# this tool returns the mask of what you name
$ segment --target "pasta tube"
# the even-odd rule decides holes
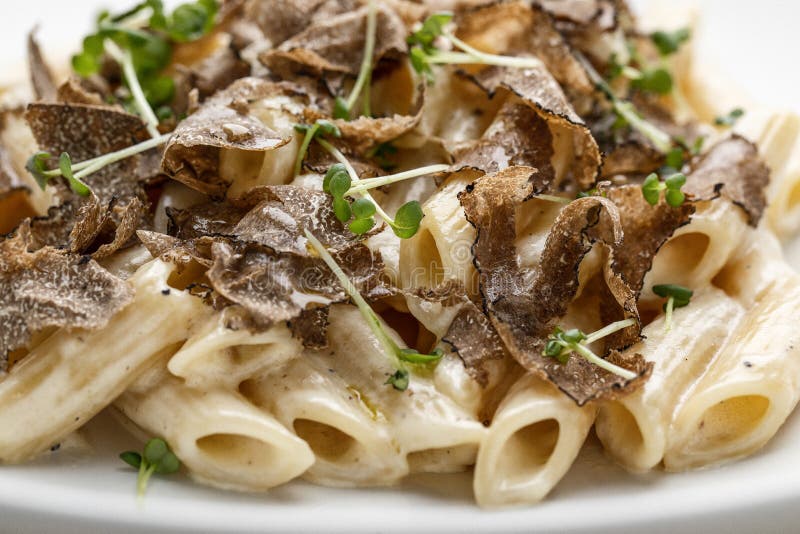
[[[247,491],[268,489],[286,482],[300,475],[313,464],[314,458],[308,446],[274,419],[253,406],[238,394],[220,389],[194,389],[183,384],[180,380],[163,373],[163,378],[152,384],[143,383],[122,395],[114,405],[132,421],[152,434],[161,436],[168,441],[176,454],[188,469],[191,477],[201,483],[222,488]]]
[[[601,404],[595,425],[596,432],[609,456],[630,471],[646,471],[658,465],[664,456],[674,415],[686,393],[690,390],[730,335],[731,325],[736,324],[745,312],[742,306],[718,289],[708,288],[694,294],[690,306],[675,310],[670,330],[666,332],[663,314],[644,329],[645,340],[630,348],[630,352],[639,353],[655,364],[652,375],[642,388],[622,398]]]
[[[155,260],[140,268],[130,280],[135,289],[134,301],[110,320],[104,329],[96,331],[58,331],[33,349],[9,374],[0,384],[0,402],[4,406],[0,413],[0,460],[7,462],[21,462],[57,442],[90,419],[122,392],[164,351],[187,338],[196,322],[203,322],[210,313],[200,300],[184,292],[171,289],[167,296],[161,291],[168,289],[167,280],[173,269],[171,265]]]
[[[575,459],[593,423],[596,409],[590,406],[580,407],[554,387],[531,375],[526,375],[515,384],[499,407],[488,433],[481,446],[478,454],[473,485],[476,499],[480,506],[487,507],[528,504],[537,502],[544,498],[565,474]]]

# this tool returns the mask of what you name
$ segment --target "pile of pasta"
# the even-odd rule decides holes
[[[474,469],[474,495],[480,506],[531,504],[545,497],[570,468],[592,428],[611,458],[630,471],[694,469],[742,458],[767,444],[796,406],[800,393],[800,280],[782,259],[781,244],[800,227],[798,117],[749,110],[734,128],[712,124],[729,103],[692,59],[689,44],[661,58],[622,0],[468,1],[250,0],[224,3],[210,35],[179,46],[167,71],[177,80],[170,114],[157,125],[167,142],[105,166],[83,178],[92,193],[82,197],[61,177],[40,188],[25,165],[38,150],[84,162],[146,141],[146,120],[118,106],[119,68],[83,79],[48,67],[33,37],[28,45],[33,86],[3,89],[0,138],[0,265],[0,462],[19,463],[45,453],[107,407],[145,435],[164,438],[195,481],[229,490],[265,490],[298,478],[329,486],[386,486],[419,472],[446,473]],[[441,163],[447,169],[372,189],[370,198],[388,215],[417,200],[424,214],[414,235],[400,235],[381,220],[366,233],[355,233],[340,217],[324,178],[336,161],[348,163],[357,182]],[[407,40],[432,13],[452,11],[451,32],[474,59],[487,54],[519,61],[414,65]],[[442,357],[434,364],[410,365],[407,387],[393,387],[386,345],[305,236],[315,234],[374,312],[394,344]],[[571,353],[565,363],[544,353],[556,327],[591,332],[626,319],[626,326],[590,346],[628,374],[620,376]],[[657,93],[610,73],[630,47],[669,70],[672,90]],[[335,108],[358,77],[371,22],[377,26],[367,91],[372,111],[343,118]],[[676,148],[685,180],[681,202],[647,201],[642,181],[664,168]],[[651,289],[658,284],[682,285],[694,292],[688,305],[665,312],[664,300]],[[635,125],[636,117],[668,135],[669,151]],[[308,129],[316,124],[336,126],[319,142]]]

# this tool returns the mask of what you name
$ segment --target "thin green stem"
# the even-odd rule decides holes
[[[296,159],[294,169],[294,177],[298,176],[301,172],[302,168],[302,164],[311,142],[315,136],[320,127],[318,123],[315,122],[305,134]]]
[[[144,496],[149,480],[155,471],[156,467],[155,465],[150,465],[148,466],[146,461],[142,458],[139,469],[137,480],[137,494],[140,499]]]
[[[358,77],[347,100],[347,107],[348,113],[352,110],[357,100],[366,87],[366,91],[369,92],[368,82],[372,68],[376,38],[377,18],[377,9],[375,0],[370,0],[368,8],[364,53]],[[365,96],[365,115],[369,116],[369,96]]]
[[[350,195],[371,189],[395,183],[409,179],[446,171],[451,166],[444,164],[435,164],[394,174],[368,179],[360,180],[357,185],[353,186],[347,191],[346,195]]]
[[[140,153],[149,150],[167,142],[172,134],[164,134],[121,150],[77,163],[72,166],[73,171],[81,171],[75,173],[74,177],[79,180],[101,169],[106,166]],[[43,174],[49,177],[57,177],[62,176],[60,169],[54,169],[49,171],[45,171]]]
[[[637,322],[633,319],[629,318],[624,320],[614,322],[590,334],[589,333],[583,343],[590,344],[616,332],[634,325]]]
[[[159,121],[154,112],[147,101],[137,76],[130,51],[120,49],[111,39],[105,39],[105,48],[109,55],[122,66],[124,76],[127,82],[136,107],[146,124],[148,131],[154,139],[160,136],[158,129]]]
[[[352,165],[343,153],[330,143],[323,139],[317,138],[317,140],[323,148],[327,151],[340,163],[344,165],[351,179],[351,184],[359,184],[361,180]],[[361,197],[370,200],[375,206],[376,212],[389,226],[394,227],[395,223],[392,217],[387,214],[371,195],[368,191],[363,191],[359,193]]]
[[[631,380],[637,377],[637,374],[633,372],[618,366],[596,355],[587,347],[582,344],[578,343],[570,346],[589,362],[595,365],[621,377],[627,380]]]
[[[305,236],[317,253],[335,275],[353,302],[357,307],[370,328],[383,347],[387,355],[392,361],[395,368],[403,370],[403,366],[398,356],[400,350],[397,344],[387,335],[382,326],[379,318],[341,268],[322,244],[310,231],[306,229]]]
[[[505,56],[487,53],[474,48],[451,33],[447,32],[443,32],[443,36],[453,43],[454,46],[478,60],[477,63],[481,63],[516,68],[534,68],[543,66],[542,62],[538,58],[530,57],[525,57]]]
[[[611,103],[616,113],[621,117],[633,128],[649,139],[655,148],[663,153],[667,153],[672,147],[672,140],[669,134],[661,130],[641,117],[635,108],[632,103],[619,99],[613,92],[611,88],[582,54],[576,51],[576,56],[584,68],[585,71],[598,90],[605,94]]]
[[[665,309],[665,320],[664,331],[668,333],[671,329],[672,318],[674,306],[674,297],[670,296],[667,301]]]

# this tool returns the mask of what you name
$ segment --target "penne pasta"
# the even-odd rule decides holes
[[[115,405],[125,416],[152,435],[161,436],[169,442],[179,459],[188,468],[190,476],[201,483],[226,489],[245,491],[265,490],[298,477],[314,463],[314,457],[308,446],[274,419],[253,406],[238,394],[219,388],[194,389],[162,371],[155,370],[159,376],[149,376],[141,384],[136,384],[116,401]]]
[[[34,348],[0,383],[0,401],[3,405],[0,415],[0,459],[4,462],[20,462],[51,446],[82,425],[126,389],[149,365],[166,351],[174,352],[176,345],[190,336],[195,325],[206,320],[208,313],[200,301],[187,293],[170,288],[167,281],[174,267],[155,259],[139,269],[130,281],[136,292],[133,302],[111,319],[105,329],[89,332],[58,331]]]
[[[478,454],[473,485],[476,500],[482,507],[493,507],[536,503],[545,497],[567,472],[578,454],[594,421],[596,410],[593,406],[578,407],[557,389],[529,375],[520,379],[511,389],[499,407]]]

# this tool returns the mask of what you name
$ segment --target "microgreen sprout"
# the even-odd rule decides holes
[[[384,384],[391,385],[398,391],[405,391],[409,385],[410,374],[406,364],[417,365],[428,365],[437,363],[443,356],[442,350],[438,348],[428,354],[423,354],[413,349],[402,349],[388,334],[384,329],[379,317],[364,299],[358,290],[320,241],[309,231],[305,229],[305,235],[313,249],[333,272],[346,292],[357,308],[390,359],[395,371]]]
[[[296,158],[294,169],[294,176],[298,176],[301,172],[302,168],[302,163],[307,153],[309,147],[312,140],[319,136],[330,136],[338,138],[341,137],[341,132],[337,126],[328,120],[320,119],[311,125],[303,124],[296,124],[293,128],[297,131],[304,134],[304,137]]]
[[[642,117],[631,102],[618,98],[607,83],[585,57],[579,53],[575,53],[595,87],[607,97],[619,119],[623,121],[648,139],[656,149],[665,154],[673,148],[673,143],[670,135],[660,129]]]
[[[457,37],[447,29],[454,16],[450,13],[433,13],[406,39],[410,47],[409,56],[412,68],[427,79],[429,83],[433,83],[433,74],[432,65],[441,64],[474,64],[491,65],[514,68],[537,68],[543,65],[538,58],[506,56],[487,53],[474,48]],[[454,48],[460,51],[453,51],[442,49],[446,46]]]
[[[677,52],[682,44],[688,41],[691,37],[691,31],[687,28],[681,28],[671,32],[663,31],[657,31],[651,34],[651,39],[662,57],[668,56]]]
[[[391,228],[395,234],[403,240],[414,236],[418,230],[421,221],[424,215],[420,203],[416,200],[407,202],[400,207],[393,218],[384,211],[371,195],[367,189],[374,187],[378,187],[377,182],[372,182],[371,187],[364,188],[362,184],[368,180],[361,180],[353,167],[341,151],[324,139],[317,137],[317,142],[337,160],[341,167],[333,166],[326,174],[328,191],[334,198],[334,211],[338,219],[343,222],[348,222],[353,213],[351,206],[343,207],[347,202],[345,196],[351,192],[372,203],[375,211],[367,210],[366,206],[360,206],[360,212],[363,216],[362,221],[350,227],[351,231],[363,230],[367,227],[369,219],[376,213]],[[398,173],[402,179],[407,179],[415,176],[412,170],[405,173]],[[342,189],[345,183],[343,176],[343,170],[351,180],[346,190]],[[391,180],[391,176],[375,178],[375,180],[387,179]],[[429,173],[427,171],[416,176]],[[325,180],[323,186],[324,190],[326,186]],[[334,177],[337,177],[334,185]]]
[[[133,100],[134,107],[141,112],[143,108],[142,99],[155,108],[170,102],[174,95],[174,79],[161,73],[170,63],[172,56],[172,43],[193,41],[202,37],[213,28],[218,10],[218,2],[214,0],[200,0],[179,5],[170,14],[166,13],[161,0],[147,0],[120,14],[112,15],[107,12],[102,13],[97,19],[97,31],[84,39],[82,50],[72,58],[72,68],[78,74],[87,77],[98,72],[102,66],[104,54],[108,54],[120,63]],[[152,116],[143,115],[147,123],[151,124]]]
[[[656,173],[651,173],[644,181],[641,187],[643,196],[648,203],[654,206],[659,202],[662,190],[664,192],[665,200],[668,205],[674,207],[679,207],[685,202],[685,194],[681,191],[681,187],[686,183],[686,179],[685,175],[678,173],[672,175],[661,181]]]
[[[727,114],[723,116],[716,117],[714,123],[715,125],[725,127],[731,127],[735,125],[738,121],[746,112],[741,108],[735,108]]]
[[[672,284],[663,284],[659,285],[654,285],[652,289],[655,294],[663,298],[667,298],[667,302],[662,306],[665,313],[665,323],[664,330],[669,331],[671,327],[673,309],[687,306],[693,294],[692,290],[683,286]]]
[[[132,451],[128,451],[124,452],[119,455],[124,462],[138,470],[137,485],[137,492],[139,497],[143,497],[147,487],[148,482],[153,473],[162,474],[172,474],[176,472],[180,469],[180,462],[164,440],[159,438],[152,438],[146,443],[142,454]]]
[[[165,134],[160,136],[126,148],[78,163],[73,164],[67,153],[62,153],[59,159],[59,168],[51,170],[47,168],[47,162],[53,158],[48,152],[38,152],[32,155],[27,161],[26,168],[34,177],[43,190],[51,179],[62,177],[66,178],[73,192],[82,196],[88,196],[91,192],[88,186],[83,182],[83,178],[94,173],[111,164],[156,147],[167,142],[171,134]]]
[[[357,79],[348,98],[337,97],[334,106],[333,118],[349,120],[358,97],[362,97],[363,114],[371,117],[370,91],[377,27],[377,8],[375,0],[370,0],[368,6],[365,41],[362,61]]]
[[[555,328],[553,333],[548,338],[543,352],[544,356],[551,357],[563,364],[567,363],[571,354],[576,353],[591,363],[628,380],[635,378],[637,374],[614,364],[600,357],[590,350],[587,345],[625,328],[635,325],[634,319],[626,319],[615,322],[593,333],[587,335],[578,329],[563,330],[559,327]]]

